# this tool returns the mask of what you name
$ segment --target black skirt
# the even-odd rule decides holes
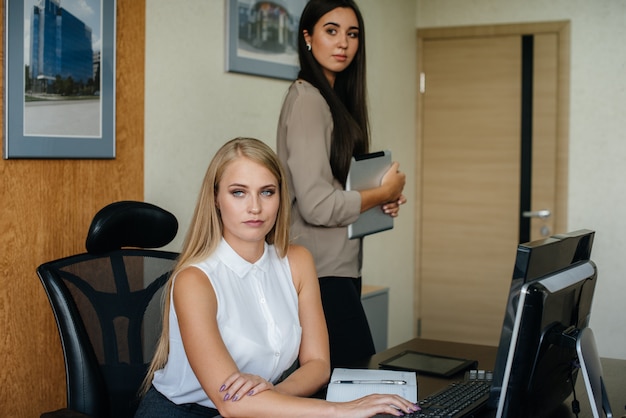
[[[362,283],[361,278],[330,277],[319,278],[322,302],[328,329],[330,345],[331,367],[362,367],[364,362],[375,353],[374,343],[367,319],[361,301],[361,289]]]

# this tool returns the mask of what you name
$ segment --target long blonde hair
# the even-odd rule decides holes
[[[280,258],[286,256],[289,244],[290,204],[286,178],[282,167],[274,151],[265,143],[257,139],[240,137],[231,140],[224,144],[217,152],[209,165],[203,181],[192,219],[179,257],[175,268],[164,290],[162,324],[162,331],[153,358],[142,386],[141,393],[144,394],[149,389],[155,372],[163,368],[167,362],[169,351],[169,316],[171,291],[174,278],[179,271],[196,262],[206,259],[214,252],[222,238],[223,226],[221,218],[216,205],[216,200],[219,184],[228,165],[236,159],[243,157],[247,158],[266,167],[276,178],[279,186],[279,207],[275,224],[266,237],[266,243],[274,245]]]

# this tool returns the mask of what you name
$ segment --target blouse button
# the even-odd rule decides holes
[[[265,298],[261,298],[260,301],[260,302],[264,304],[266,302]]]

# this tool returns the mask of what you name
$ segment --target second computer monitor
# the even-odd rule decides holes
[[[595,264],[590,259],[594,231],[583,230],[547,238],[549,239],[519,245],[494,372],[494,378],[488,406],[497,410],[497,417],[515,417],[542,416],[560,405],[570,395],[578,370],[574,367],[576,358],[576,332],[587,326],[597,277]]]

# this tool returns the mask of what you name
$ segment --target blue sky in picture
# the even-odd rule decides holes
[[[62,8],[66,10],[86,24],[92,31],[92,43],[94,52],[101,50],[101,40],[102,36],[101,31],[102,21],[101,23],[102,12],[101,8],[103,0],[48,0],[59,2]],[[27,66],[30,62],[30,23],[33,7],[43,0],[24,0],[24,59]]]

